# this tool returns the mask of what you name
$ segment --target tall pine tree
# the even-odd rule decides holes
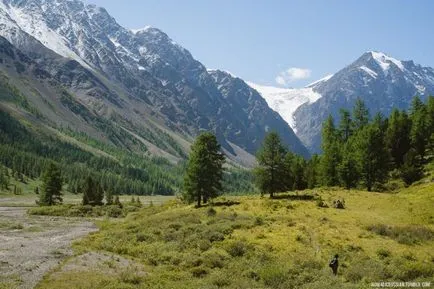
[[[374,185],[379,184],[383,184],[387,177],[388,169],[388,159],[389,159],[386,147],[384,141],[384,135],[380,126],[376,122],[362,127],[355,136],[354,141],[355,155],[360,173],[363,181],[366,186],[368,191],[371,191]]]
[[[50,162],[43,173],[42,178],[41,176],[42,181],[41,192],[39,198],[38,204],[42,206],[50,206],[62,203],[63,202],[62,195],[62,186],[63,182],[60,169],[58,166],[51,162]]]
[[[353,110],[353,118],[354,130],[359,130],[365,126],[369,123],[369,112],[364,102],[361,98],[357,98]]]
[[[404,161],[404,155],[409,151],[410,147],[410,135],[411,123],[407,115],[404,111],[400,112],[398,109],[394,109],[391,114],[389,118],[388,126],[385,137],[386,139],[386,144],[392,159],[393,168],[400,168]]]
[[[410,112],[410,117],[412,124],[410,135],[411,145],[416,151],[418,155],[421,159],[423,161],[425,155],[425,151],[427,148],[430,135],[429,133],[431,129],[428,125],[429,125],[429,118],[426,105],[424,104],[418,96],[415,96],[412,102],[412,106]]]
[[[323,123],[322,134],[322,148],[323,154],[321,160],[321,168],[322,184],[327,186],[331,186],[338,185],[339,181],[337,169],[340,160],[338,134],[335,128],[334,123],[333,117],[330,115],[327,120]]]
[[[259,166],[255,168],[255,179],[258,187],[262,194],[269,194],[272,199],[275,193],[287,191],[288,185],[291,181],[287,179],[291,177],[288,170],[288,166],[285,161],[287,150],[283,145],[279,136],[275,131],[267,134],[262,145],[257,154],[256,158]],[[293,156],[288,155],[288,159]]]
[[[210,199],[216,197],[222,189],[223,165],[225,160],[224,156],[221,152],[221,149],[216,137],[211,132],[205,132],[198,136],[192,147],[184,179],[184,199],[190,203],[196,200],[198,208],[201,204],[201,200],[205,203]]]

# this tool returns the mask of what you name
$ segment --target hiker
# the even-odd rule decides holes
[[[337,275],[338,265],[339,267],[338,260],[338,255],[337,253],[331,261],[330,260],[329,267],[331,267],[334,275]]]

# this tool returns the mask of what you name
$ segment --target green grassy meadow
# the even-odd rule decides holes
[[[433,281],[434,267],[434,182],[426,182],[392,193],[377,193],[353,190],[348,191],[337,188],[313,190],[283,194],[277,200],[259,196],[221,197],[215,200],[213,204],[199,208],[183,204],[175,200],[159,205],[149,206],[130,214],[125,219],[97,221],[100,231],[74,243],[74,249],[77,256],[87,252],[98,252],[128,259],[137,266],[116,266],[116,258],[96,270],[94,265],[69,271],[61,269],[69,260],[46,276],[37,288],[177,288],[371,288],[371,282],[390,281]],[[340,254],[340,264],[338,276],[333,276],[328,263],[334,254]],[[346,209],[334,209],[332,203],[338,199],[345,201]],[[329,207],[319,207],[319,198]]]

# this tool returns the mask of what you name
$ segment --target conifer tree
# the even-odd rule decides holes
[[[357,161],[359,171],[362,179],[367,188],[370,192],[375,184],[382,184],[387,177],[388,169],[388,156],[384,141],[384,136],[378,124],[373,123],[363,127],[357,134],[354,139],[355,156]]]
[[[410,133],[411,147],[414,148],[421,159],[423,163],[423,161],[430,136],[429,132],[432,129],[428,127],[429,123],[429,118],[426,105],[422,102],[418,96],[413,98],[411,110],[410,117],[412,124]]]
[[[50,206],[58,204],[63,202],[62,195],[61,191],[63,182],[61,175],[61,172],[59,167],[53,163],[49,163],[44,172],[41,178],[42,180],[42,185],[39,199],[38,204],[42,206]]]
[[[369,112],[365,105],[364,101],[360,98],[357,98],[353,110],[353,120],[354,128],[356,131],[367,125],[369,122]]]
[[[340,138],[343,143],[346,143],[351,136],[353,132],[353,122],[349,111],[345,109],[340,109],[340,113],[339,134]]]
[[[282,143],[279,135],[275,132],[271,132],[266,135],[262,145],[257,154],[256,157],[258,164],[254,171],[255,177],[255,181],[262,194],[269,194],[272,199],[275,193],[287,191],[288,187],[288,184],[291,183],[290,177],[288,170],[288,165],[284,162],[287,156],[287,163],[292,156],[293,155],[287,155],[287,150]]]
[[[316,154],[315,153],[307,163],[306,166],[306,176],[307,188],[311,189],[319,185],[320,180],[320,176],[319,171],[320,171],[321,157]]]
[[[356,186],[358,181],[359,176],[357,168],[357,164],[356,159],[352,150],[352,148],[349,143],[346,143],[344,147],[342,160],[341,161],[337,168],[340,180],[341,185],[343,185],[348,190]]]
[[[223,167],[225,159],[218,142],[216,136],[209,132],[206,132],[199,135],[192,146],[184,181],[184,199],[188,202],[196,201],[198,207],[201,206],[202,199],[205,204],[209,199],[214,198],[219,194],[222,189]]]
[[[103,204],[102,202],[103,202],[104,193],[99,183],[93,179],[91,175],[87,176],[82,186],[81,190],[83,194],[83,205],[99,206]]]
[[[321,169],[322,183],[327,186],[331,186],[338,185],[338,178],[337,167],[340,161],[339,148],[338,136],[337,132],[335,128],[333,117],[330,115],[323,125],[322,132],[322,146],[323,154],[321,160]]]
[[[116,205],[121,208],[123,207],[122,203],[121,203],[118,195],[116,195],[114,199],[114,205]]]
[[[404,111],[400,112],[398,109],[394,109],[391,114],[389,118],[388,126],[385,137],[386,139],[386,144],[392,159],[393,167],[396,168],[400,168],[404,161],[404,155],[409,151],[410,147],[410,135],[411,123],[407,115]]]
[[[434,96],[429,96],[428,99],[427,103],[428,119],[428,126],[430,129],[428,134],[429,134],[428,144],[427,146],[430,159],[430,160],[434,159]]]
[[[306,162],[302,157],[298,156],[296,156],[293,160],[291,171],[292,172],[294,176],[294,180],[293,189],[296,190],[305,190],[307,187],[307,183],[305,174]]]
[[[402,166],[400,170],[402,180],[407,184],[405,185],[410,185],[414,182],[418,180],[423,177],[422,162],[420,158],[420,157],[415,149],[411,148],[404,157],[404,161]]]

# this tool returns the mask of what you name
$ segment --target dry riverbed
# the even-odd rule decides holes
[[[28,216],[26,212],[28,208],[20,207],[0,207],[0,288],[33,288],[49,270],[55,267],[65,258],[72,255],[71,242],[85,236],[91,232],[97,231],[97,227],[91,222],[83,219],[75,218],[52,217],[36,216]]]

